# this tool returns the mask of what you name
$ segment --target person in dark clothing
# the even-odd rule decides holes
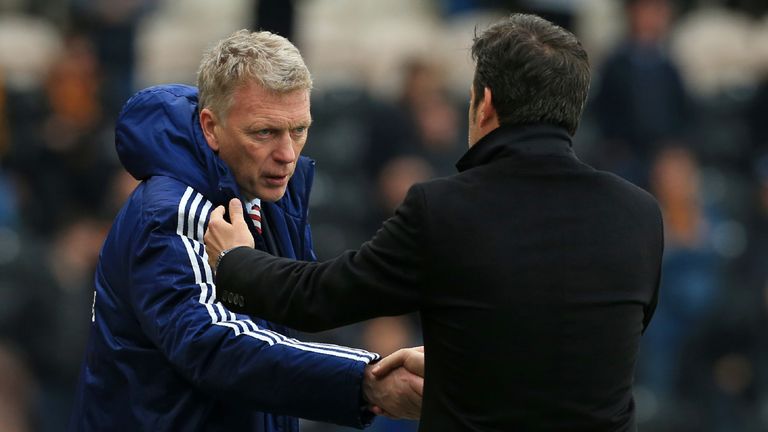
[[[643,187],[648,187],[650,167],[658,150],[668,144],[684,140],[693,115],[689,98],[680,72],[670,57],[664,43],[672,16],[672,6],[668,0],[628,0],[625,5],[629,31],[628,36],[609,56],[601,68],[593,108],[605,145],[606,160],[602,161],[604,167]]]
[[[571,145],[587,95],[590,75],[587,54],[572,33],[534,15],[514,14],[476,36],[471,50],[476,64],[469,111],[469,149],[457,164],[459,174],[414,185],[393,217],[361,248],[325,262],[313,263],[271,257],[252,248],[237,200],[229,203],[232,225],[224,220],[224,207],[214,209],[204,242],[225,302],[235,308],[309,332],[381,316],[419,311],[424,329],[425,378],[420,431],[632,431],[636,429],[632,387],[635,362],[641,335],[648,325],[656,305],[663,244],[662,218],[657,202],[649,193],[612,174],[596,170],[577,159]],[[377,367],[386,371],[388,361]]]

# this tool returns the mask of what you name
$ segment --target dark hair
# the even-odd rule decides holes
[[[493,103],[502,125],[513,124],[548,123],[565,127],[572,135],[576,131],[586,101],[590,80],[590,68],[587,54],[575,36],[566,30],[538,16],[526,14],[514,14],[504,20],[494,24],[479,35],[475,34],[472,49],[472,57],[476,66],[473,84],[475,96],[474,107],[482,99],[484,87],[491,89]]]

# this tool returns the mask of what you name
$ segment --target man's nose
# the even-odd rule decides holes
[[[289,133],[282,134],[272,155],[275,161],[282,163],[291,163],[295,161],[296,155],[293,144],[293,140]]]

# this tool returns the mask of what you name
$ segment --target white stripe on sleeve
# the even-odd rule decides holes
[[[206,308],[213,324],[230,328],[236,336],[246,335],[262,341],[270,345],[279,344],[303,351],[312,352],[360,361],[367,363],[380,357],[377,354],[363,350],[327,344],[302,342],[285,336],[276,332],[259,327],[245,316],[241,317],[227,310],[221,303],[216,301],[216,291],[212,273],[207,261],[207,254],[202,241],[204,234],[204,229],[212,204],[189,186],[181,198],[178,210],[177,233],[180,237],[186,249],[195,278],[195,283],[201,287],[199,303]],[[193,192],[195,196],[187,213],[186,207]],[[205,201],[201,208],[200,202]]]

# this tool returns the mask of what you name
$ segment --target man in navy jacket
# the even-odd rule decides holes
[[[215,266],[217,285],[238,301],[232,307],[304,330],[319,330],[377,316],[420,312],[426,352],[424,400],[420,431],[518,431],[627,432],[636,430],[632,391],[633,373],[640,336],[652,317],[656,303],[663,243],[661,215],[655,199],[643,190],[607,172],[598,171],[577,159],[571,145],[587,95],[590,75],[586,52],[572,34],[536,16],[515,14],[477,35],[472,48],[476,66],[469,112],[469,149],[457,164],[459,174],[414,185],[393,217],[363,247],[322,263],[310,263],[269,256],[249,247],[248,237],[238,216],[229,225],[221,218],[224,208],[214,209],[205,239],[209,255],[228,250]]]
[[[282,37],[266,32],[238,31],[205,54],[198,75],[198,88],[181,85],[164,85],[143,90],[127,101],[116,126],[116,146],[123,165],[140,183],[118,215],[102,249],[97,269],[91,332],[77,390],[76,403],[69,427],[73,431],[143,430],[148,431],[298,431],[297,416],[363,428],[371,422],[373,409],[394,416],[417,417],[420,409],[420,378],[403,369],[379,380],[371,375],[369,364],[379,356],[362,350],[320,343],[306,343],[287,337],[288,329],[254,317],[233,313],[221,304],[202,241],[211,209],[236,197],[248,203],[251,236],[260,249],[278,256],[315,261],[307,217],[308,200],[315,163],[300,155],[310,124],[309,97],[311,78],[297,49]]]

